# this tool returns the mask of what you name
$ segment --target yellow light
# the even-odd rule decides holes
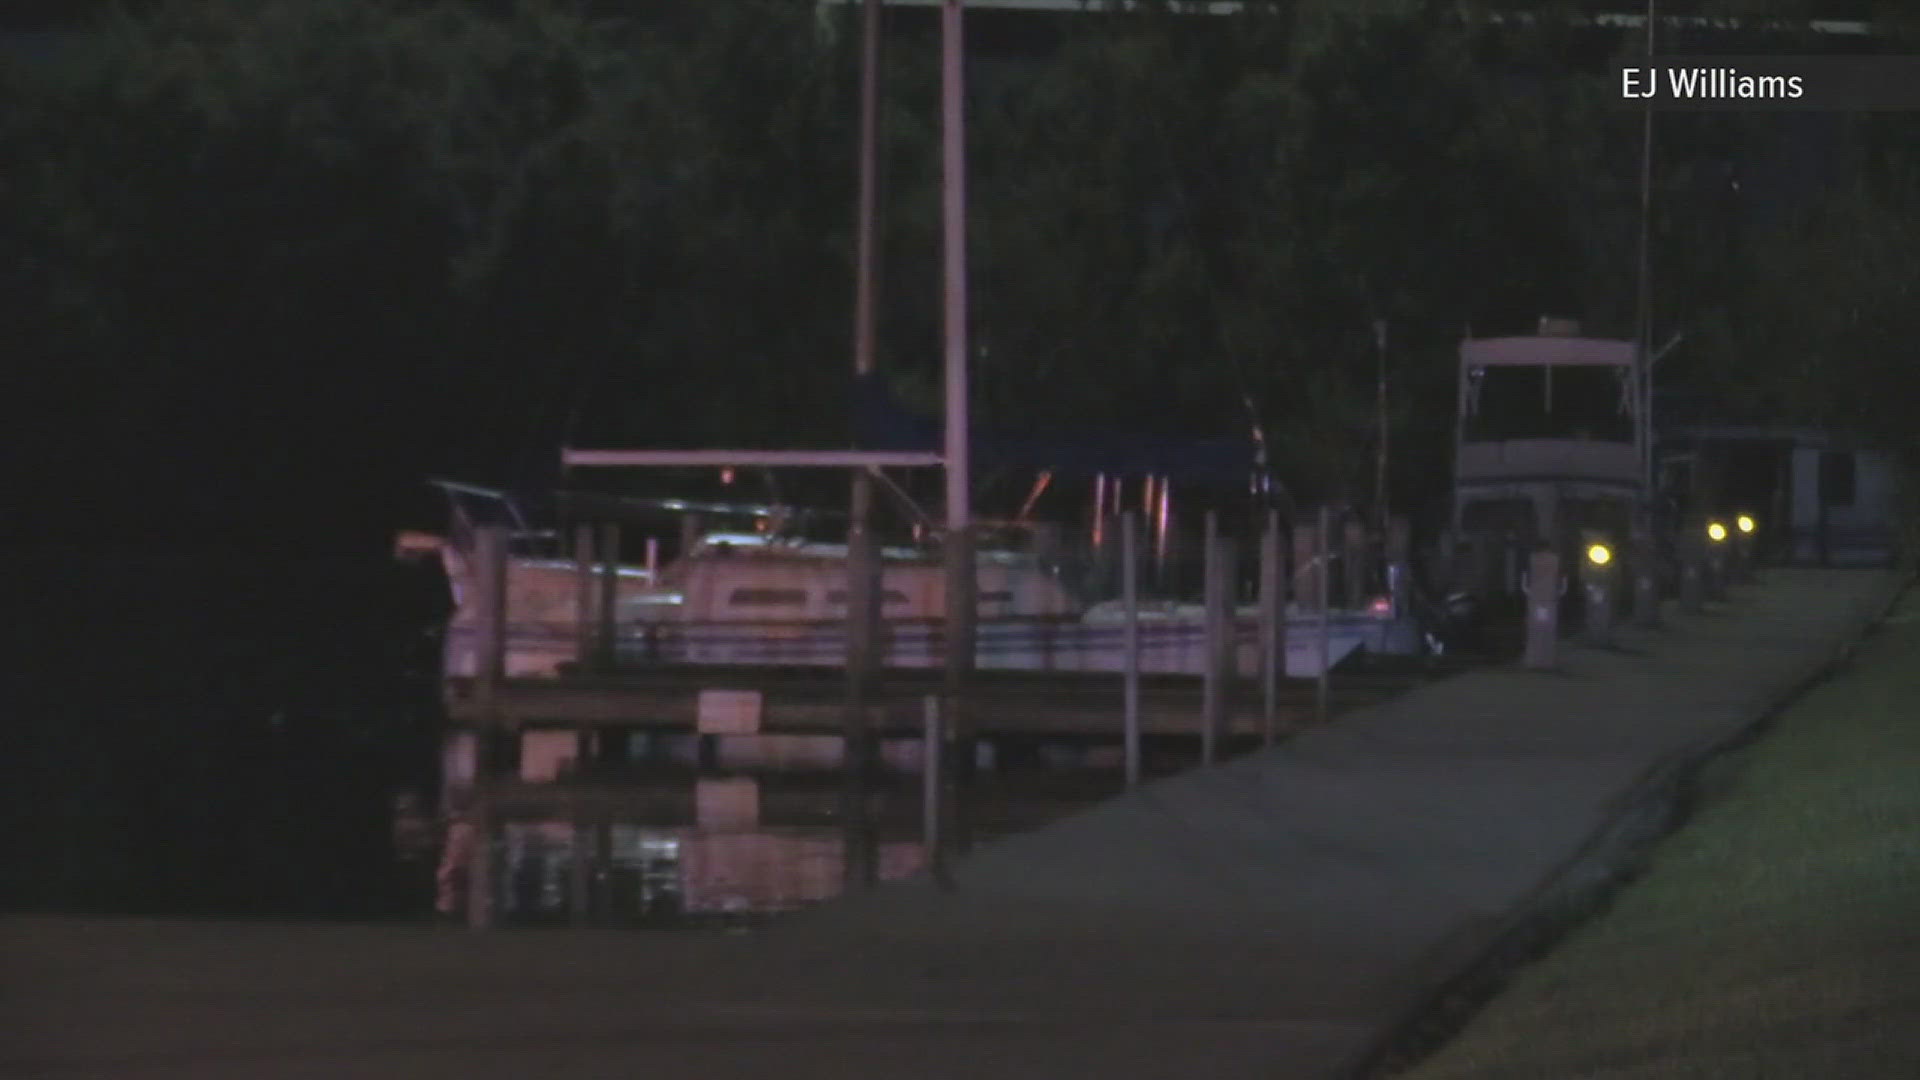
[[[1597,566],[1604,566],[1610,563],[1613,554],[1607,545],[1600,543],[1594,543],[1588,547],[1586,554],[1588,561]]]
[[[1710,539],[1715,542],[1722,542],[1727,538],[1728,532],[1724,524],[1716,521],[1710,523],[1707,528],[1707,532]]]
[[[1756,524],[1753,518],[1750,515],[1740,514],[1736,521],[1736,526],[1741,533],[1746,534],[1750,534],[1754,532]]]

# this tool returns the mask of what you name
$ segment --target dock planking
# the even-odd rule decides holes
[[[718,690],[759,694],[757,730],[769,734],[840,734],[846,727],[845,677],[833,672],[736,669],[678,670],[605,676],[507,679],[500,683],[493,706],[498,725],[510,729],[546,726],[619,725],[686,731],[699,730],[701,694]],[[979,678],[970,694],[972,727],[982,735],[1112,736],[1120,733],[1121,680],[1110,677],[1065,677],[1012,673]],[[1151,735],[1197,734],[1203,693],[1198,679],[1162,678],[1143,681],[1140,703],[1142,732]],[[881,734],[914,736],[922,730],[924,697],[939,692],[936,680],[914,673],[888,676],[874,692],[869,729]],[[1372,704],[1412,687],[1417,676],[1378,676],[1336,681],[1332,703],[1336,713]],[[1226,727],[1230,735],[1258,735],[1263,729],[1263,703],[1258,688],[1248,685],[1233,696]],[[449,719],[461,727],[481,724],[484,712],[470,680],[448,679],[444,690]],[[1295,722],[1313,712],[1313,685],[1288,682],[1281,687],[1278,703],[1280,715]]]

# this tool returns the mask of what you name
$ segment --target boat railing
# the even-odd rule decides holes
[[[801,666],[842,666],[847,652],[847,625],[841,620],[636,622],[618,628],[611,656],[615,670],[639,670],[680,665]],[[985,669],[1072,672],[1122,670],[1127,628],[1122,620],[1090,621],[1070,616],[1015,616],[980,620],[976,632],[976,665]],[[554,621],[510,621],[507,628],[508,674],[522,676],[555,676],[579,668],[582,636],[576,624]],[[1142,671],[1161,673],[1200,673],[1207,651],[1207,630],[1202,619],[1177,614],[1144,612],[1137,628]],[[895,617],[881,622],[877,648],[882,667],[925,668],[945,663],[947,635],[944,619]],[[1329,614],[1329,631],[1340,655],[1356,645],[1382,649],[1391,621],[1371,611],[1340,611]],[[1233,644],[1245,672],[1258,672],[1259,619],[1243,612],[1232,621]],[[473,627],[454,626],[447,637],[449,675],[469,674],[479,637]],[[1290,648],[1302,648],[1304,636],[1289,634]]]

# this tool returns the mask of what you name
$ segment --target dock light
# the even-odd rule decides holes
[[[1749,514],[1744,512],[1737,515],[1735,525],[1738,532],[1732,545],[1730,573],[1731,580],[1738,583],[1747,583],[1753,579],[1754,548],[1758,540],[1755,519]]]
[[[1586,568],[1580,579],[1585,601],[1582,631],[1591,644],[1604,646],[1610,641],[1617,579],[1614,549],[1603,534],[1589,532],[1583,537]]]
[[[1707,533],[1710,540],[1716,543],[1723,542],[1727,539],[1728,531],[1725,525],[1717,520],[1707,525]]]

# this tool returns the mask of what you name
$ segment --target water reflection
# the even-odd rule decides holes
[[[795,828],[713,833],[694,828],[662,828],[626,823],[580,826],[567,821],[515,821],[504,824],[495,843],[495,910],[503,926],[567,925],[581,915],[598,926],[667,926],[733,922],[767,917],[833,898],[842,888],[847,839],[835,830]],[[882,840],[877,847],[880,880],[894,881],[913,876],[926,865],[922,845],[912,840]],[[575,859],[585,859],[584,873],[576,873]],[[576,903],[575,889],[585,890]]]
[[[921,841],[923,796],[916,777],[883,771],[868,781],[866,811],[857,828],[848,830],[840,777],[819,773],[750,776],[651,772],[643,775],[572,777],[550,782],[506,781],[488,788],[487,813],[495,823],[491,848],[492,913],[498,926],[586,925],[624,927],[697,926],[755,921],[834,898],[844,889],[850,844],[882,884],[922,874],[929,863]],[[1029,768],[979,773],[965,795],[970,836],[980,841],[1034,829],[1120,792],[1123,779],[1098,752],[1035,754]],[[433,873],[435,905],[443,918],[464,920],[475,845],[469,794],[460,792],[441,825]]]
[[[920,749],[916,740],[883,740],[864,786],[864,807],[851,830],[837,740],[798,736],[707,737],[639,732],[519,731],[498,775],[484,786],[484,808],[473,806],[474,739],[457,733],[445,745],[445,791],[434,878],[435,905],[444,918],[464,920],[475,845],[472,820],[493,821],[489,859],[491,917],[499,926],[679,927],[756,921],[834,898],[844,889],[849,861],[884,884],[912,877],[926,870]],[[982,743],[962,795],[967,835],[974,842],[1025,832],[1120,793],[1124,785],[1120,748],[1109,740],[1035,739]],[[1149,737],[1143,745],[1143,772],[1149,777],[1172,774],[1196,763],[1193,739]],[[1223,748],[1228,754],[1257,744],[1242,738]]]

